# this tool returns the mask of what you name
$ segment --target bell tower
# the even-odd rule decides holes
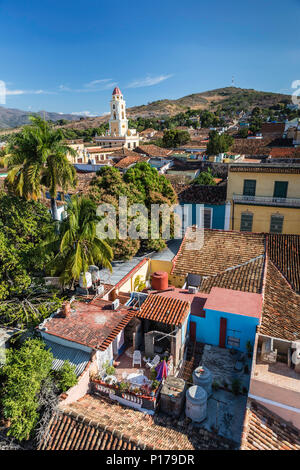
[[[109,121],[109,131],[111,136],[122,136],[122,137],[126,135],[128,130],[128,121],[126,117],[126,104],[123,98],[123,96],[119,88],[117,86],[113,91],[112,95],[112,99],[110,103],[111,109],[111,113]]]

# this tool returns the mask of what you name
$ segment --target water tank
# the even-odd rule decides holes
[[[186,404],[185,413],[188,418],[195,422],[202,422],[207,416],[207,395],[206,391],[201,386],[194,385],[188,389],[186,393]]]
[[[184,380],[171,375],[166,378],[162,388],[160,396],[160,410],[169,415],[176,418],[180,416],[184,404],[185,396],[185,391],[186,389]]]
[[[92,281],[95,283],[100,280],[100,271],[98,267],[93,265],[91,265],[90,267],[89,265],[89,270],[87,270],[91,273],[92,277]]]
[[[92,276],[90,272],[80,273],[79,284],[79,286],[82,288],[90,288],[92,285]]]
[[[152,276],[152,289],[155,290],[164,290],[168,288],[168,273],[166,272],[160,271],[156,271],[158,272],[154,272]]]
[[[205,389],[206,393],[207,391],[207,395],[209,398],[212,394],[212,375],[210,371],[207,367],[201,366],[200,366],[194,370],[192,376],[194,385],[196,385],[200,386]]]

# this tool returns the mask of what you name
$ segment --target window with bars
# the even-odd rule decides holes
[[[244,180],[243,195],[248,196],[255,196],[256,188],[256,180]]]
[[[233,336],[228,336],[227,341],[227,345],[230,346],[238,348],[240,347],[240,338],[232,337]]]
[[[252,231],[253,219],[253,214],[248,212],[247,213],[243,213],[241,214],[241,218],[240,231]]]
[[[273,215],[271,216],[270,229],[270,233],[282,233],[284,217],[280,215]]]
[[[209,209],[204,209],[204,215],[203,213],[204,219],[204,228],[211,228],[212,222],[212,209],[208,208]]]

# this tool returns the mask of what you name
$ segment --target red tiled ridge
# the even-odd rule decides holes
[[[169,149],[163,148],[160,147],[153,144],[148,144],[150,145],[141,145],[137,147],[135,151],[139,153],[144,154],[150,157],[167,157],[171,155],[173,151]]]
[[[122,406],[106,398],[94,397],[90,395],[86,395],[76,402],[68,405],[60,405],[61,411],[66,415],[72,416],[73,419],[77,417],[79,422],[84,420],[83,425],[78,431],[78,435],[74,437],[78,443],[77,448],[86,445],[88,438],[84,437],[86,433],[86,424],[93,426],[109,435],[107,439],[112,439],[116,437],[130,443],[136,449],[182,450],[205,449],[215,450],[220,449],[230,449],[235,448],[234,443],[213,433],[201,428],[190,430],[186,424],[178,426],[178,419],[175,419],[158,415],[150,416],[128,407]],[[71,432],[60,445],[65,447],[69,439],[73,440]],[[110,440],[110,446],[115,445],[117,450],[118,443],[114,445],[112,440]],[[60,447],[55,446],[58,451]]]
[[[300,431],[284,420],[254,400],[249,400],[246,416],[241,449],[244,450],[300,450]]]
[[[267,267],[266,282],[264,296],[263,311],[261,324],[259,327],[259,333],[291,341],[295,341],[296,339],[300,339],[300,295],[295,293],[285,278],[275,266],[272,261],[269,260]]]
[[[60,413],[56,416],[54,416],[49,424],[46,437],[39,443],[38,450],[142,450],[147,446],[139,445],[137,440],[130,439],[120,433],[102,426],[98,423],[84,417],[75,413],[70,412],[69,414],[64,414]]]
[[[300,293],[300,235],[271,234],[267,234],[268,244],[268,254],[270,258],[287,280],[296,292]]]
[[[110,345],[120,332],[129,322],[133,317],[135,317],[137,312],[134,310],[130,310],[123,320],[117,325],[109,335],[102,343],[99,349],[103,351]]]
[[[120,168],[123,169],[127,168],[135,163],[140,162],[146,161],[146,163],[149,159],[148,157],[144,157],[140,155],[136,154],[135,156],[127,156],[123,158],[117,163],[115,165],[116,168]]]
[[[269,166],[256,166],[252,164],[248,166],[242,166],[242,164],[239,166],[234,166],[230,165],[229,171],[232,172],[248,172],[252,173],[254,172],[259,173],[263,173],[296,174],[300,174],[300,167],[287,166],[285,167],[275,167],[270,164],[267,165]]]
[[[190,309],[190,305],[189,302],[183,301],[176,298],[172,298],[157,294],[150,294],[147,298],[143,303],[139,311],[136,315],[137,317],[177,326],[178,325],[182,325],[183,322]]]

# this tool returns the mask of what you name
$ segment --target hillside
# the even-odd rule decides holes
[[[292,98],[288,95],[258,91],[251,89],[245,89],[233,87],[229,87],[188,95],[175,100],[169,100],[167,99],[155,101],[146,105],[143,105],[127,108],[127,116],[131,118],[144,117],[161,117],[172,116],[185,111],[189,108],[202,111],[207,110],[215,111],[219,105],[224,110],[237,109],[250,110],[257,106],[265,108],[276,105],[281,102],[284,103],[290,103]],[[64,119],[73,121],[63,127],[67,128],[84,129],[98,127],[103,123],[108,121],[108,115],[83,119],[73,115],[45,112],[45,116],[47,120],[53,120]],[[0,107],[0,129],[18,127],[28,122],[29,112],[19,110]],[[36,114],[43,116],[45,111],[41,111]]]
[[[33,113],[17,109],[11,108],[7,108],[0,106],[0,129],[7,129],[12,128],[19,127],[29,122],[28,117]],[[52,112],[42,111],[38,111],[40,112],[35,113],[43,117],[45,115],[45,120],[51,120],[56,121],[60,119],[63,119],[71,121],[78,120],[79,116],[74,115],[70,114],[63,114]]]
[[[127,108],[127,117],[133,118],[142,117],[157,117],[172,116],[185,111],[189,108],[199,110],[206,110],[215,111],[219,105],[225,110],[234,107],[238,109],[251,110],[257,106],[265,108],[276,105],[281,102],[284,103],[291,103],[291,98],[289,95],[258,91],[251,89],[245,89],[233,87],[223,88],[190,95],[174,100],[160,100],[144,105]],[[64,127],[84,129],[91,127],[97,127],[108,120],[108,116],[100,116],[102,117],[88,118],[81,121],[68,124]]]

